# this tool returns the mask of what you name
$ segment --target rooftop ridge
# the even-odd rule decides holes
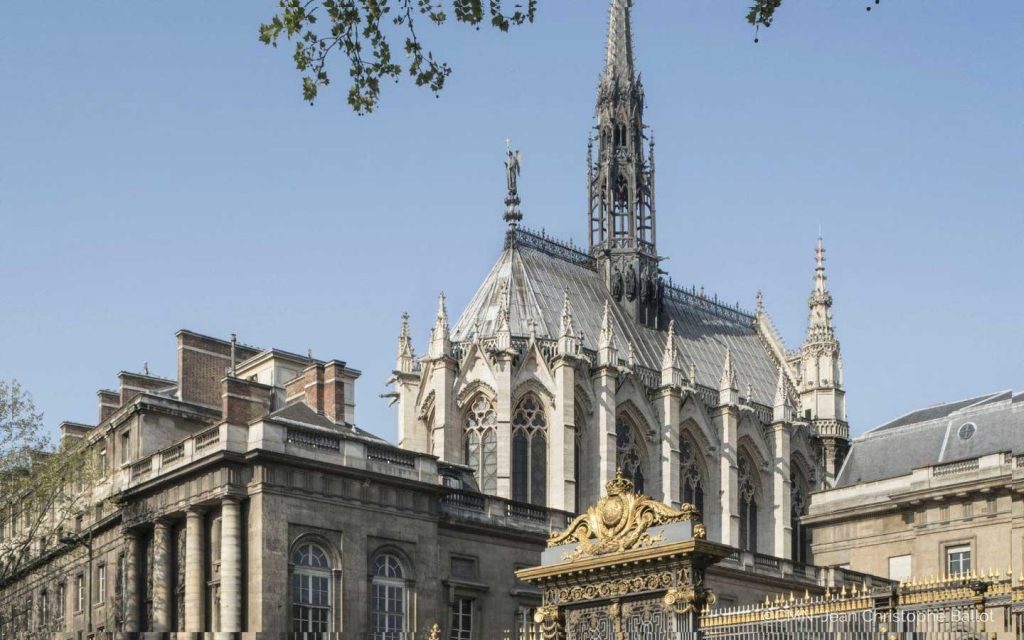
[[[571,242],[562,240],[548,235],[544,229],[537,231],[520,227],[509,230],[506,242],[506,248],[515,245],[527,247],[540,251],[548,255],[594,270],[594,257]],[[677,285],[670,278],[665,286],[666,295],[677,300],[706,310],[726,318],[743,323],[752,323],[755,318],[755,313],[741,307],[739,303],[731,304],[719,299],[717,295],[709,296],[694,285],[687,288]]]
[[[703,286],[699,291],[694,284],[687,288],[676,285],[670,278],[665,287],[666,294],[671,294],[684,301],[738,321],[744,321],[752,323],[756,317],[755,313],[741,307],[739,303],[731,304],[719,299],[716,293],[712,298],[703,292]]]
[[[996,396],[1007,392],[1001,391],[961,399],[954,401],[937,403],[908,411],[869,430],[862,434],[861,438],[877,432],[884,431],[931,422],[937,420],[948,419],[953,415],[969,408],[985,402]],[[964,405],[949,410],[947,413],[911,422],[900,422],[916,414],[953,405]]]
[[[524,228],[520,226],[509,230],[506,240],[506,248],[516,245],[528,247],[592,270],[595,269],[594,260],[591,255],[570,241],[563,241],[547,234],[545,230],[536,231]]]

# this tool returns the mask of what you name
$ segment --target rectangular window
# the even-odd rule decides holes
[[[97,568],[97,572],[96,577],[97,581],[96,596],[96,600],[97,604],[101,604],[105,602],[106,590],[106,566],[101,564]]]
[[[910,579],[912,575],[912,555],[906,555],[890,557],[888,560],[889,564],[889,572],[888,576],[890,580],[897,581],[906,581]]]
[[[452,603],[451,610],[451,623],[449,636],[449,640],[472,640],[472,624],[474,600],[467,598],[458,598]]]
[[[107,473],[108,467],[108,462],[107,451],[106,446],[100,449],[98,456],[99,457],[98,464],[98,470],[100,477],[105,477]]]
[[[972,569],[971,558],[971,549],[969,545],[959,545],[946,548],[946,559],[947,575],[963,574],[970,573]]]
[[[121,444],[120,448],[121,464],[126,464],[129,460],[130,431],[126,431],[121,434],[120,442]]]
[[[61,619],[64,617],[66,604],[66,586],[63,582],[58,585],[57,591],[56,614],[57,619]]]
[[[939,513],[939,521],[942,523],[949,523],[950,519],[949,515],[950,511],[948,506],[941,506]]]
[[[39,618],[41,626],[46,627],[48,623],[49,607],[48,591],[44,590],[40,593],[39,614]]]
[[[973,502],[967,502],[963,504],[963,518],[969,519],[973,517]]]
[[[986,514],[992,515],[996,513],[997,509],[996,499],[994,497],[990,497],[986,499]]]
[[[85,593],[84,592],[84,576],[80,574],[75,577],[75,612],[77,613],[81,612],[84,608]]]
[[[81,533],[82,529],[83,521],[83,516],[81,515],[76,516],[74,521],[75,533]]]

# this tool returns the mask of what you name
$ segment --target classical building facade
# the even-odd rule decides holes
[[[467,638],[498,638],[540,600],[537,591],[515,579],[514,570],[538,563],[548,532],[565,526],[567,514],[463,491],[465,470],[392,445],[355,427],[354,385],[360,373],[337,360],[324,361],[275,349],[262,350],[182,330],[177,335],[178,373],[175,380],[121,371],[119,390],[101,391],[97,425],[62,424],[67,446],[85,446],[106,461],[85,508],[73,520],[72,530],[39,532],[32,563],[0,588],[0,638],[86,638],[121,632],[230,631],[277,637],[286,632],[341,632],[345,638],[418,639],[438,621]],[[0,540],[18,535],[16,510],[0,519]],[[76,543],[58,542],[70,532]]]
[[[838,565],[896,580],[928,576],[946,577],[957,574],[1005,574],[1008,570],[1018,578],[1024,575],[1024,394],[1007,391],[921,409],[887,423],[855,439],[833,490],[812,494],[810,512],[802,522],[812,533],[814,561],[819,564]]]
[[[829,486],[844,458],[848,439],[840,346],[833,329],[822,242],[818,241],[807,338],[798,350],[787,350],[769,318],[759,294],[755,311],[749,313],[698,290],[679,288],[667,279],[657,241],[654,140],[644,121],[645,93],[634,65],[629,1],[615,0],[611,3],[605,63],[597,91],[595,137],[588,142],[588,248],[579,248],[521,227],[518,154],[509,153],[504,247],[492,269],[452,327],[442,293],[424,357],[415,357],[407,317],[403,322],[394,377],[400,447],[470,467],[482,493],[570,512],[597,501],[602,487],[622,468],[638,489],[669,504],[694,503],[704,513],[710,538],[745,550],[807,562],[808,540],[793,520],[805,512],[810,492]]]

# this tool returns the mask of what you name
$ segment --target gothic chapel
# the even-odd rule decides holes
[[[654,139],[644,122],[645,92],[634,66],[630,0],[611,0],[605,63],[597,91],[595,136],[588,142],[587,251],[522,227],[516,183],[519,156],[509,153],[504,250],[452,328],[442,293],[425,357],[415,357],[406,316],[403,320],[394,379],[400,446],[467,466],[468,489],[534,505],[577,513],[598,500],[603,487],[621,468],[643,492],[674,506],[692,502],[703,513],[709,538],[751,551],[808,562],[808,538],[800,524],[811,491],[831,486],[848,446],[841,357],[832,324],[822,244],[818,242],[807,339],[799,350],[787,351],[767,314],[759,294],[755,313],[744,312],[700,291],[675,287],[666,277],[657,248]]]

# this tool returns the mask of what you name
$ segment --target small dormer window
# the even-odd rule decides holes
[[[958,435],[961,440],[968,440],[974,435],[976,431],[976,424],[972,422],[968,422],[961,425],[958,431]]]

